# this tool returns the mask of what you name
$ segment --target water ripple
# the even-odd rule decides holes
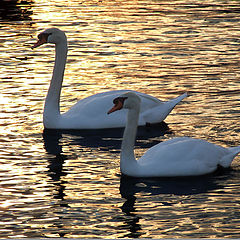
[[[239,83],[240,74],[239,67],[239,4],[235,1],[175,1],[130,1],[126,0],[122,2],[89,0],[85,1],[26,1],[5,4],[0,11],[0,57],[1,61],[0,86],[0,139],[0,192],[0,238],[51,237],[88,238],[239,238],[240,206],[238,200],[240,195],[239,174],[240,156],[234,160],[232,169],[209,176],[190,179],[135,179],[122,177],[119,170],[119,157],[122,131],[116,135],[109,131],[103,139],[97,131],[87,136],[85,132],[43,132],[42,119],[42,110],[49,83],[54,62],[54,49],[50,45],[32,50],[31,46],[35,42],[37,34],[44,29],[52,26],[60,28],[66,32],[69,42],[69,51],[61,99],[61,111],[65,111],[79,99],[99,92],[121,88],[138,90],[164,100],[172,98],[185,91],[189,91],[189,97],[176,107],[166,120],[169,129],[158,134],[151,132],[144,139],[141,134],[136,142],[136,156],[140,156],[152,145],[176,136],[188,136],[201,138],[223,146],[240,146],[239,133]]]

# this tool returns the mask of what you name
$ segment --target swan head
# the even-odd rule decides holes
[[[113,102],[114,106],[108,111],[108,115],[109,114],[118,110],[120,110],[124,108],[127,109],[134,109],[140,106],[141,100],[139,96],[136,93],[132,92],[128,92],[114,99]]]
[[[67,41],[66,36],[64,32],[57,28],[49,28],[42,32],[38,35],[38,40],[34,45],[32,48],[35,48],[40,46],[46,43],[50,43],[57,44],[64,41],[66,42]]]

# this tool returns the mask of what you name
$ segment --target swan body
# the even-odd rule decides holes
[[[121,150],[120,163],[120,169],[123,174],[134,177],[166,177],[189,176],[194,176],[206,174],[213,172],[217,169],[219,165],[225,168],[229,167],[234,158],[240,151],[240,146],[236,147],[225,148],[208,142],[204,140],[190,138],[188,137],[179,137],[158,144],[148,149],[144,155],[137,160],[135,159],[134,150],[134,146],[136,135],[137,123],[139,115],[141,99],[134,92],[130,92],[122,95],[118,98],[114,100],[115,106],[108,112],[110,113],[123,108],[128,109],[128,117],[126,126],[124,132]],[[116,109],[116,104],[122,106]]]
[[[111,105],[112,100],[122,94],[130,91],[128,90],[119,90],[100,93],[81,99],[66,112],[62,114],[60,112],[60,97],[64,72],[67,56],[67,39],[64,32],[56,28],[51,28],[46,30],[38,35],[39,41],[32,47],[34,48],[46,43],[51,43],[55,44],[55,63],[53,73],[45,103],[43,117],[43,123],[45,128],[50,129],[94,129],[117,128],[125,127],[126,121],[126,117],[127,111],[117,112],[113,113],[109,118],[106,114]],[[181,100],[187,96],[186,93],[172,100],[164,102],[152,96],[140,92],[132,91],[137,94],[141,99],[140,114],[138,124],[139,126],[143,126],[147,123],[157,123],[163,121],[172,110]]]

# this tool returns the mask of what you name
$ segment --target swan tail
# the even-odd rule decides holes
[[[181,101],[188,96],[187,92],[186,91],[185,93],[169,101],[169,103],[172,105],[172,109],[173,108]]]
[[[230,147],[228,148],[230,151],[234,156],[234,157],[240,153],[240,146],[235,146],[237,147]]]
[[[240,152],[240,146],[235,146],[237,147],[229,147],[228,149],[230,153],[229,153],[222,158],[220,162],[220,165],[225,168],[230,167],[231,164],[233,160]]]

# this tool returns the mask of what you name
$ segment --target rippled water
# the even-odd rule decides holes
[[[5,0],[1,3],[0,14],[0,58],[1,62],[0,83],[0,139],[0,238],[25,237],[82,237],[126,238],[130,237],[153,238],[190,238],[197,237],[220,238],[240,238],[240,156],[236,157],[231,170],[203,177],[176,179],[134,179],[122,177],[119,171],[119,157],[121,138],[101,137],[97,132],[87,136],[82,132],[62,133],[56,132],[43,134],[42,115],[44,100],[49,84],[54,58],[54,50],[52,46],[46,46],[34,50],[30,49],[39,32],[48,27],[58,27],[65,31],[69,40],[69,54],[61,100],[61,110],[65,111],[79,99],[103,91],[115,89],[132,89],[144,92],[164,100],[175,97],[185,91],[189,92],[190,96],[174,109],[166,120],[169,130],[148,138],[137,140],[136,153],[138,157],[149,147],[158,142],[177,136],[188,136],[201,138],[223,146],[235,146],[240,145],[239,133],[240,103],[239,37],[240,33],[239,1],[196,1],[151,1],[147,0],[137,1],[50,1],[40,0],[12,2],[7,4]]]

